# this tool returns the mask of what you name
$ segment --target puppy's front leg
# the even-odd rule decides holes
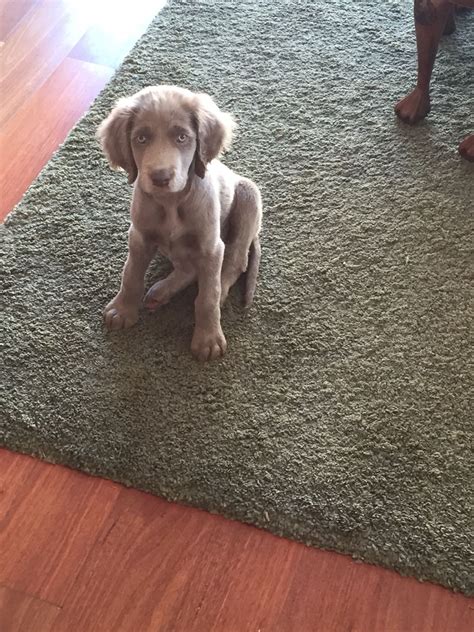
[[[128,256],[123,270],[120,290],[113,300],[107,305],[104,311],[104,319],[108,328],[113,330],[132,327],[138,319],[138,312],[144,292],[144,277],[147,269],[157,249],[155,244],[145,239],[132,225],[129,231],[129,247]]]
[[[195,302],[195,329],[191,346],[191,350],[194,356],[201,361],[205,361],[218,358],[224,354],[226,349],[226,341],[221,327],[220,318],[221,272],[224,253],[224,243],[220,241],[212,252],[202,256],[198,265],[198,295]]]

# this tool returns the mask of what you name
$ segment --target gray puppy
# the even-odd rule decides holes
[[[259,233],[261,226],[262,208],[259,190],[253,182],[236,174],[215,158],[229,145],[234,125],[232,118],[218,108],[210,96],[171,86],[147,87],[131,97],[120,99],[110,114],[98,128],[98,137],[112,167],[124,169],[128,174],[130,183],[134,183],[128,256],[123,270],[120,291],[104,310],[105,323],[109,329],[129,328],[136,323],[142,299],[147,308],[153,310],[169,301],[174,294],[197,280],[198,293],[195,303],[195,327],[191,347],[192,353],[202,361],[218,358],[225,353],[226,341],[220,324],[220,308],[232,287],[242,273],[246,271],[245,306],[250,305],[255,289],[260,257]],[[169,276],[153,285],[143,299],[145,273],[157,250],[170,259],[174,269]]]

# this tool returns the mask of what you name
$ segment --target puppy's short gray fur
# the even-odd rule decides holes
[[[142,299],[148,309],[155,309],[169,301],[173,295],[195,281],[199,284],[195,305],[195,326],[191,347],[193,354],[202,361],[220,357],[226,350],[226,341],[220,324],[220,309],[231,288],[243,272],[247,271],[244,303],[247,307],[253,299],[260,258],[259,234],[261,226],[262,208],[259,190],[252,181],[236,174],[216,158],[230,143],[234,126],[231,116],[221,111],[209,95],[195,93],[173,86],[156,86],[146,88],[132,96],[120,99],[108,117],[101,123],[97,134],[111,167],[124,169],[128,174],[130,183],[134,183],[128,256],[123,270],[120,291],[104,310],[105,324],[112,330],[130,327],[136,323]],[[174,268],[168,277],[155,283],[143,298],[145,273],[157,250],[169,258]]]

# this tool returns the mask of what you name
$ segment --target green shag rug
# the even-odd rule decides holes
[[[176,0],[164,9],[4,225],[2,408],[0,440],[3,445],[253,524],[312,545],[327,547],[468,593],[473,591],[472,451],[470,313],[474,168],[457,156],[457,142],[474,129],[472,75],[467,71],[474,56],[474,15],[460,17],[458,32],[444,41],[435,70],[431,116],[415,129],[396,121],[392,106],[414,83],[416,61],[411,2],[404,0],[335,2],[331,0]],[[240,129],[225,162],[261,185],[264,201],[263,259],[256,300],[248,315],[240,308],[237,291],[222,313],[229,351],[222,362],[201,366],[190,355],[194,290],[190,289],[154,315],[145,314],[131,331],[110,334],[103,330],[100,312],[117,290],[126,252],[130,190],[124,174],[111,172],[94,139],[95,129],[117,98],[156,83],[171,83],[211,93],[220,105],[236,115]],[[168,265],[159,259],[148,277],[150,284]]]

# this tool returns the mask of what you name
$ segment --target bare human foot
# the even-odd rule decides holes
[[[443,32],[443,35],[449,35],[453,34],[456,30],[455,12],[455,8],[453,4],[451,4],[449,10]]]
[[[410,93],[395,105],[395,111],[399,118],[406,123],[412,125],[426,117],[430,110],[430,100],[429,93],[424,91],[417,87]]]
[[[474,134],[466,137],[460,144],[458,150],[462,157],[469,161],[474,162]]]
[[[414,12],[418,62],[417,87],[395,106],[395,110],[400,119],[409,124],[414,124],[424,118],[430,112],[430,103],[429,90],[431,77],[439,42],[444,30],[451,31],[454,25],[452,18],[453,14],[452,3],[448,0],[414,0]]]

